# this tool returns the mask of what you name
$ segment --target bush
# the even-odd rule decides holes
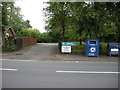
[[[79,42],[76,42],[76,46],[72,46],[72,54],[85,54],[85,49],[86,47],[84,42],[81,46]]]
[[[9,51],[15,51],[16,49],[16,45],[12,43],[10,44],[8,44],[7,47]]]
[[[3,36],[4,40],[3,46],[2,47],[2,51],[12,51],[16,50],[16,45],[14,44],[14,40],[9,39],[7,36]]]
[[[107,54],[107,43],[100,43],[100,54],[105,55]]]
[[[7,44],[2,46],[2,51],[15,51],[17,47],[16,46],[16,45],[11,42],[7,43]]]
[[[77,45],[76,46],[72,46],[72,52],[70,53],[75,54],[81,54],[85,55],[86,51],[86,43],[83,43],[81,46],[78,41],[77,43],[76,41]],[[107,53],[107,43],[100,43],[100,49],[99,47],[100,51],[99,53],[102,55],[106,55]]]
[[[39,40],[41,36],[41,32],[40,34],[39,30],[35,29],[25,29],[27,30],[23,30],[21,33],[22,36],[34,37],[35,38],[38,40]]]

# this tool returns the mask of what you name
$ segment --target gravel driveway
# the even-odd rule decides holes
[[[48,61],[113,61],[111,62],[116,61],[114,62],[118,61],[118,57],[112,56],[113,57],[107,56],[92,57],[88,57],[83,55],[78,55],[64,54],[60,54],[58,49],[58,45],[56,44],[55,44],[39,43],[37,44],[32,46],[26,47],[18,51],[12,52],[3,53],[2,56],[3,59],[8,59],[23,60],[33,60]]]

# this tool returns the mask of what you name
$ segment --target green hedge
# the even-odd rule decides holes
[[[85,50],[86,46],[84,42],[81,46],[78,41],[76,46],[72,46],[72,54],[85,54]]]
[[[100,54],[103,55],[107,55],[107,43],[100,43]]]
[[[80,54],[85,55],[86,51],[86,44],[84,42],[81,46],[79,43],[78,41],[76,46],[72,46],[72,52],[70,53],[75,54]],[[107,53],[107,43],[100,43],[100,54],[102,55],[106,55]]]

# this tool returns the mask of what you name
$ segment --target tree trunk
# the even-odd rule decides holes
[[[64,25],[63,24],[62,29],[62,41],[66,40],[64,39],[65,29]]]
[[[80,43],[80,45],[82,45],[82,41],[81,36],[82,36],[82,32],[79,33],[80,37],[80,41],[79,39]]]
[[[80,39],[80,45],[82,45],[82,39]]]

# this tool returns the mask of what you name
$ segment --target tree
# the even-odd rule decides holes
[[[79,40],[80,42],[80,44],[82,44],[82,40],[91,39],[99,39],[100,41],[109,42],[120,42],[119,37],[120,39],[120,31],[119,33],[120,27],[120,2],[82,2],[73,2],[69,3],[63,2],[50,2],[48,7],[45,9],[44,9],[46,12],[47,21],[48,25],[47,24],[46,28],[49,32],[51,37],[57,39],[56,37],[60,35],[60,37],[62,34],[62,38],[68,41],[71,40],[75,40],[75,41]],[[59,35],[57,35],[58,33]]]
[[[1,3],[2,9],[2,22],[3,32],[5,27],[6,26],[11,26],[14,30],[19,31],[20,31],[27,28],[31,28],[30,21],[28,20],[24,21],[23,19],[23,15],[21,15],[20,11],[21,13],[21,8],[17,7],[15,7],[14,2],[3,2]]]
[[[48,4],[50,5],[48,7],[44,9],[45,13],[45,14],[47,17],[47,21],[46,21],[48,24],[46,27],[47,30],[50,30],[54,32],[56,30],[60,31],[58,30],[62,31],[60,33],[62,37],[62,41],[66,40],[65,39],[65,31],[67,27],[67,22],[68,24],[67,20],[68,22],[67,18],[68,20],[69,10],[69,3],[59,2],[49,2]]]
[[[23,30],[24,29],[31,28],[31,25],[30,25],[28,20],[26,21],[23,20],[23,17],[20,12],[21,9],[19,7],[15,7],[14,2],[1,2],[0,7],[1,5],[2,11],[1,9],[2,13],[1,12],[0,14],[2,14],[2,21],[0,21],[2,28],[2,32],[3,34],[2,35],[3,39],[2,37],[3,40],[4,48],[8,48],[6,49],[10,50],[8,49],[13,50],[15,49],[15,46],[12,40],[11,42],[6,35],[5,37],[5,32],[6,28],[4,27],[9,26],[11,26],[17,33]]]
[[[8,22],[7,11],[7,3],[2,3],[4,2],[1,3],[2,9],[2,26],[3,32],[5,27],[7,24],[8,26]]]
[[[99,38],[104,41],[111,42],[109,41],[114,42],[119,42],[119,40],[118,40],[120,35],[119,31],[120,27],[120,21],[119,23],[120,17],[120,2],[105,2],[103,3],[95,3],[93,9],[94,7],[95,11],[96,9],[99,15],[99,27],[100,31],[99,34]]]

